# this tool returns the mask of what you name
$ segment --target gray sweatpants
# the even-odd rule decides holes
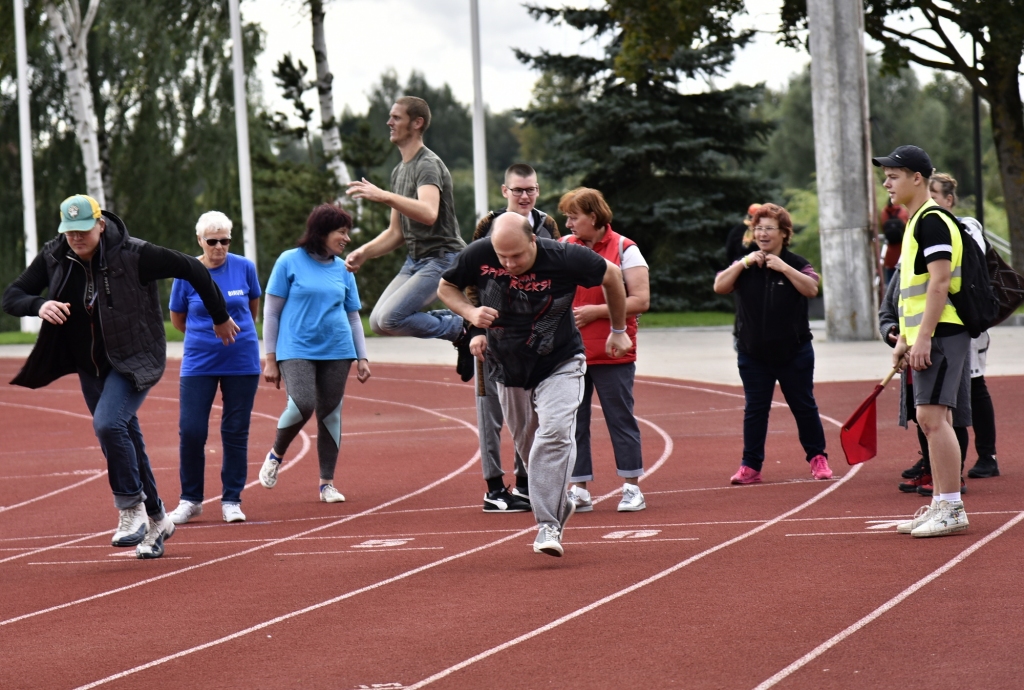
[[[559,526],[559,516],[567,497],[566,489],[576,455],[575,431],[577,414],[583,395],[586,364],[584,355],[580,354],[564,362],[532,390],[497,384],[501,406],[519,454],[527,460],[529,471],[529,492],[534,515],[538,524]]]
[[[487,480],[503,476],[504,472],[501,465],[501,430],[504,423],[504,419],[496,383],[490,378],[492,366],[488,363],[477,360],[475,369],[476,373],[476,406],[483,478]],[[518,477],[527,477],[527,469],[518,450],[516,450],[514,460],[514,474]]]

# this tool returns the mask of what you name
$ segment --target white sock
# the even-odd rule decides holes
[[[961,501],[961,495],[959,491],[952,493],[939,493],[939,501],[946,501],[951,503]]]

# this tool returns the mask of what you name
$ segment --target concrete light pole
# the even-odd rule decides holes
[[[874,185],[870,159],[870,132],[868,125],[867,83],[862,0],[807,0],[808,11],[815,146],[827,339],[835,341],[877,340],[876,258],[871,246],[875,233]]]
[[[251,168],[246,90],[239,0],[229,0],[229,8],[231,28],[234,99],[239,178],[241,203],[244,251],[245,257],[257,265],[257,248],[255,235]]]
[[[30,265],[35,258],[38,251],[38,245],[35,202],[32,140],[31,136],[26,35],[24,12],[24,0],[14,0],[14,8],[19,124],[19,141],[22,185],[24,238],[26,267]],[[21,317],[21,332],[38,333],[41,323],[40,317]]]
[[[482,94],[481,62],[478,0],[470,0],[470,7],[474,93],[472,127],[474,182],[476,215],[478,220],[488,213],[489,209],[487,187],[487,166],[484,109]]]

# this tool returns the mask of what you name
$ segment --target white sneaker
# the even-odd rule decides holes
[[[632,512],[644,510],[646,507],[645,499],[641,491],[637,485],[626,483],[623,487],[622,497],[617,508],[618,512]]]
[[[564,552],[561,542],[561,534],[559,528],[553,525],[541,525],[533,546],[534,553],[542,553],[560,558]]]
[[[136,556],[140,559],[153,559],[162,557],[164,553],[164,542],[172,537],[175,531],[175,523],[166,515],[160,522],[148,519],[148,529],[145,538],[136,548]]]
[[[230,523],[239,522],[244,522],[246,518],[238,503],[222,503],[222,515],[224,522]]]
[[[339,503],[345,501],[345,497],[331,484],[326,484],[320,491],[320,501],[327,503]]]
[[[180,525],[188,523],[193,517],[197,517],[203,513],[203,506],[201,502],[193,502],[185,500],[180,500],[179,505],[168,515],[175,525]]]
[[[926,506],[921,506],[916,512],[913,518],[909,521],[898,523],[896,527],[897,532],[901,534],[910,534],[916,528],[931,518],[933,511],[938,507],[938,498],[933,498],[932,502]]]
[[[148,520],[144,503],[140,503],[132,508],[120,510],[118,527],[112,537],[112,545],[116,547],[128,547],[135,546],[141,543],[146,535],[148,526]]]
[[[279,467],[282,459],[273,455],[273,450],[269,451],[261,468],[259,474],[260,483],[266,488],[271,489],[276,485]]]
[[[569,498],[575,506],[575,512],[589,512],[593,511],[593,505],[591,495],[588,490],[574,485],[569,491]]]
[[[967,529],[969,525],[968,519],[962,501],[939,501],[937,508],[933,511],[930,518],[911,531],[911,537],[930,537],[943,536]]]

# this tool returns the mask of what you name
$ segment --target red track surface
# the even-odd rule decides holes
[[[409,688],[758,688],[1021,688],[1024,599],[1020,585],[1024,532],[1024,473],[1020,469],[1022,379],[990,379],[997,412],[1003,478],[970,481],[966,500],[972,527],[962,535],[924,541],[896,534],[890,526],[925,501],[896,492],[898,473],[916,457],[916,437],[894,426],[897,392],[893,386],[880,398],[879,457],[853,471],[842,459],[836,424],[825,422],[836,480],[812,482],[787,408],[773,413],[763,486],[729,487],[741,450],[742,396],[734,387],[648,379],[637,383],[637,414],[644,422],[646,512],[615,513],[618,486],[603,420],[595,414],[595,495],[615,494],[568,524],[563,559],[532,554],[533,516],[483,514],[471,386],[456,382],[449,369],[378,364],[368,385],[351,381],[344,414],[344,440],[336,483],[349,501],[331,506],[317,502],[315,448],[308,449],[269,492],[256,484],[242,495],[249,522],[225,526],[219,516],[219,440],[211,434],[205,515],[177,531],[162,560],[137,561],[132,550],[108,546],[116,519],[100,453],[74,376],[39,391],[0,386],[6,443],[0,453],[0,688]],[[163,499],[170,509],[177,503],[177,377],[168,373],[139,413]],[[252,482],[284,404],[284,392],[265,386],[258,393],[251,437]],[[818,384],[816,391],[822,414],[841,421],[871,389],[872,383]],[[10,380],[20,363],[0,360],[0,379]],[[287,461],[302,452],[298,440]]]

